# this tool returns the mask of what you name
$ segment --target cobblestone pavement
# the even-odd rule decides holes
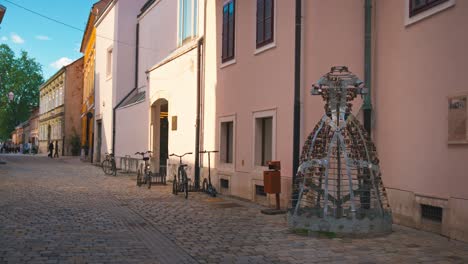
[[[398,263],[468,263],[468,244],[448,239],[437,235],[394,225],[394,231],[390,236],[368,239],[337,239],[306,237],[293,234],[288,230],[284,216],[268,216],[260,213],[261,206],[227,197],[212,198],[200,193],[191,193],[188,200],[171,194],[169,186],[154,186],[151,190],[136,187],[133,176],[120,175],[116,177],[103,175],[101,169],[72,158],[63,158],[55,160],[40,156],[2,155],[0,159],[6,160],[8,164],[0,165],[0,263]]]

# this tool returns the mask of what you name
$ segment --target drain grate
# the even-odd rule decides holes
[[[242,205],[235,203],[220,203],[216,204],[211,205],[216,208],[223,208],[221,209],[229,208],[242,207]]]
[[[443,209],[440,207],[433,206],[429,205],[421,204],[421,214],[422,218],[423,218],[437,222],[442,222]]]

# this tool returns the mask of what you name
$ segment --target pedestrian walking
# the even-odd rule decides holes
[[[53,156],[54,145],[51,141],[49,145],[48,149],[49,147],[49,152],[48,157],[53,158],[52,154]]]
[[[58,145],[58,141],[55,141],[55,149],[54,158],[58,158],[59,156],[58,151],[59,153]]]

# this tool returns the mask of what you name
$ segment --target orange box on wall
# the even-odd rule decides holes
[[[281,193],[281,180],[280,171],[264,171],[264,189],[265,193],[273,194],[277,193]]]

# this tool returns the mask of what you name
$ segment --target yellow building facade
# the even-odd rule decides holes
[[[81,153],[82,159],[87,160],[92,162],[93,156],[92,158],[94,143],[94,100],[94,86],[95,76],[94,72],[95,64],[95,53],[96,31],[94,24],[96,19],[105,8],[109,1],[110,0],[103,0],[94,4],[91,8],[85,32],[83,36],[80,50],[84,55],[83,78],[83,100],[81,110],[81,143],[82,149]]]

